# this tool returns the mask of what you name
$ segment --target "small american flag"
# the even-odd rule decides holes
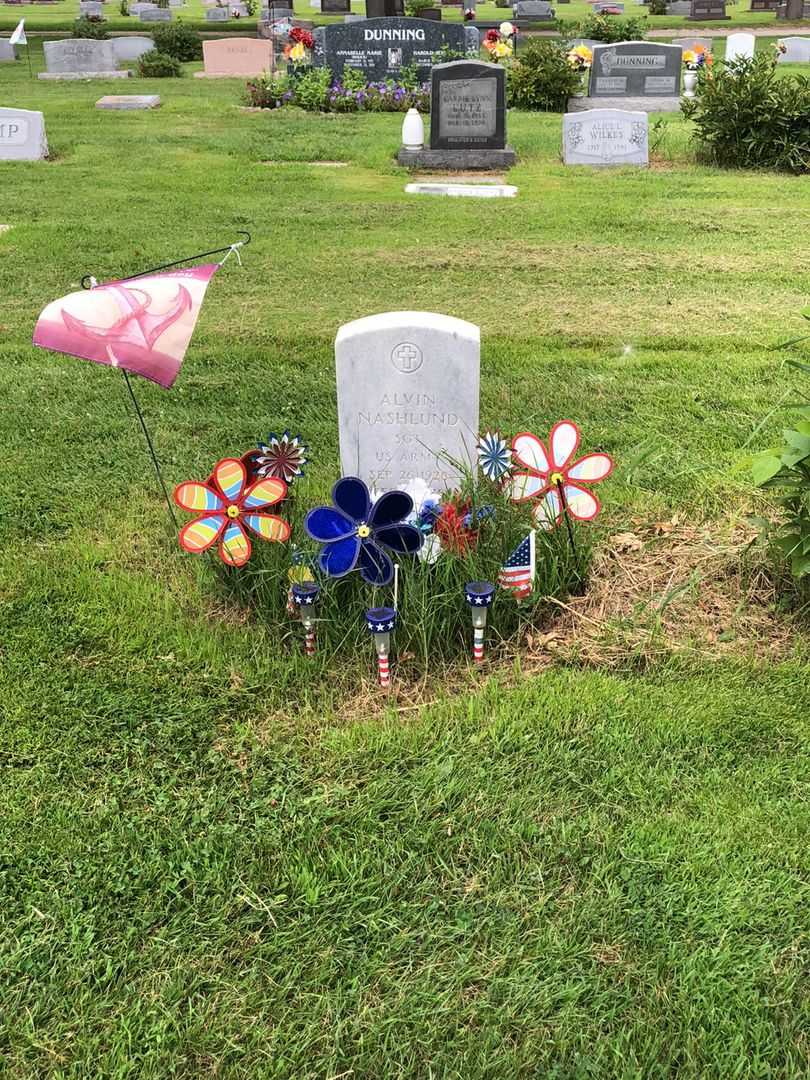
[[[522,542],[517,546],[501,568],[498,579],[498,583],[502,588],[512,590],[517,599],[523,599],[531,593],[536,569],[535,546],[535,530],[532,530]]]

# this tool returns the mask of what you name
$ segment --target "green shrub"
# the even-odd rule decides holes
[[[566,46],[557,40],[539,38],[529,42],[508,70],[507,88],[508,104],[512,107],[529,110],[564,112],[568,98],[576,92],[580,85],[580,75],[568,64]]]
[[[645,17],[632,17],[621,19],[614,16],[592,15],[579,22],[576,26],[576,32],[570,36],[585,38],[605,43],[644,40],[647,25]]]
[[[788,562],[792,574],[796,579],[810,581],[810,403],[799,408],[796,426],[783,432],[783,445],[756,455],[752,468],[754,482],[765,488],[777,491],[780,510],[780,521],[775,525],[761,521],[765,532],[782,558]],[[810,376],[810,365],[791,359],[789,365]],[[810,320],[810,308],[803,313],[805,319]],[[809,338],[801,338],[787,344],[792,345]]]
[[[667,0],[649,0],[648,9],[648,14],[653,16],[666,15],[667,4]]]
[[[125,17],[129,16],[129,11],[128,0],[120,0],[119,9],[120,15]]]
[[[321,111],[327,108],[329,92],[333,75],[328,67],[321,68],[311,68],[305,71],[294,80],[294,93],[295,103],[309,111]]]
[[[806,76],[777,74],[775,53],[739,59],[700,73],[696,98],[682,100],[682,112],[696,125],[699,159],[727,168],[765,168],[801,174],[810,172],[810,79]]]
[[[182,62],[188,62],[202,59],[202,44],[199,35],[181,22],[157,24],[151,32],[157,51],[173,57]]]
[[[84,16],[74,21],[72,35],[74,38],[91,39],[106,39],[110,36],[102,20],[97,17],[92,17]]]
[[[138,61],[138,71],[140,76],[146,78],[157,78],[178,77],[182,76],[182,68],[179,60],[169,54],[153,49],[143,54]]]

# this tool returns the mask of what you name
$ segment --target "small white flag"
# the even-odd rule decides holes
[[[24,28],[24,19],[21,19],[11,36],[9,40],[10,45],[27,45],[27,40]]]

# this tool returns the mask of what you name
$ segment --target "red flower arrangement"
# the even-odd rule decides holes
[[[493,44],[501,39],[498,30],[493,28],[488,30],[487,30],[484,36],[484,44],[488,43]]]
[[[300,27],[293,27],[290,31],[288,36],[290,41],[294,43],[301,43],[306,49],[311,50],[314,48],[314,37],[310,31]]]
[[[434,531],[438,535],[442,549],[461,555],[476,547],[478,539],[478,530],[469,527],[471,506],[470,502],[456,503],[448,501],[442,504],[441,512],[435,522]]]

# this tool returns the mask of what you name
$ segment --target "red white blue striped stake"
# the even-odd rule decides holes
[[[314,655],[316,651],[315,641],[316,641],[314,629],[307,629],[305,637],[305,654],[310,657]]]
[[[474,628],[473,653],[474,659],[476,664],[482,664],[484,656],[484,627],[479,628]]]
[[[315,611],[320,595],[320,588],[315,582],[306,582],[304,583],[294,583],[290,591],[290,598],[293,605],[298,611],[305,630],[304,651],[306,656],[311,657],[315,654],[316,649],[315,644],[316,639],[315,630]]]
[[[395,628],[397,619],[396,608],[384,607],[367,610],[365,617],[367,628],[373,637],[377,659],[378,677],[380,686],[384,688],[390,688],[390,661],[389,657],[391,638],[391,634]]]
[[[381,687],[386,688],[390,687],[390,668],[388,655],[383,652],[378,655],[378,669],[379,683]]]

